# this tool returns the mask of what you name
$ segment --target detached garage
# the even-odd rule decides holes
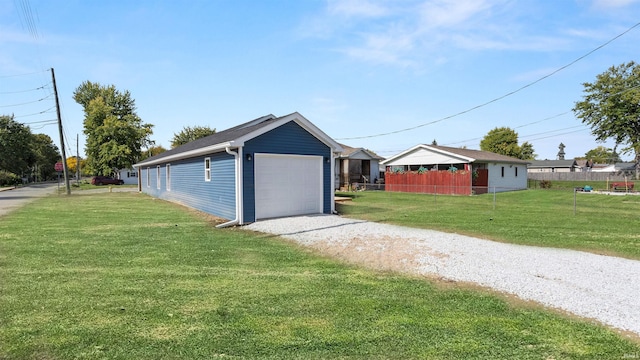
[[[262,219],[309,214],[328,214],[334,211],[333,161],[343,148],[299,113],[293,113],[282,117],[268,115],[170,150],[133,165],[139,172],[139,190],[155,197],[175,202],[230,220],[223,225],[240,225]]]

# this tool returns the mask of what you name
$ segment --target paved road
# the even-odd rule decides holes
[[[36,184],[9,190],[0,191],[0,217],[19,207],[38,198],[56,193],[57,187],[57,183],[46,183],[44,184]]]

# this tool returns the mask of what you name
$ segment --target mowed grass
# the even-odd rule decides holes
[[[135,193],[108,193],[48,197],[0,218],[0,359],[431,359],[587,359],[620,358],[640,355],[639,343],[602,326],[518,302],[489,292],[390,273],[377,272],[340,263],[280,239],[239,229],[216,229],[211,219],[178,206]]]
[[[337,206],[337,210],[346,216],[380,222],[452,232],[517,244],[574,249],[640,260],[640,234],[637,228],[640,218],[640,195],[610,195],[591,193],[580,193],[574,194],[573,190],[531,190],[499,193],[470,196],[452,196],[369,191],[341,194],[353,197],[353,201]]]

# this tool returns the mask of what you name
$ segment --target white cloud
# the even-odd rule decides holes
[[[639,2],[639,0],[594,0],[592,5],[596,8],[602,9],[611,8],[622,8]]]
[[[367,0],[328,0],[328,11],[330,14],[351,17],[364,17],[368,18],[386,16],[390,11],[378,2],[374,2]]]
[[[471,19],[483,12],[489,9],[493,5],[481,0],[438,0],[434,1],[427,1],[419,6],[419,11],[422,28],[432,29],[464,25]]]

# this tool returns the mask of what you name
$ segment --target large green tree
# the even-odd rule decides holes
[[[195,126],[193,127],[184,127],[179,133],[175,133],[171,142],[171,147],[174,148],[204,137],[214,134],[217,131],[207,126]]]
[[[27,175],[30,171],[31,167],[35,164],[36,157],[32,148],[32,144],[33,136],[29,127],[15,121],[13,116],[2,115],[0,118],[0,170],[4,170],[17,175],[22,176]]]
[[[142,149],[151,145],[150,137],[153,125],[143,123],[136,113],[135,102],[128,91],[121,92],[116,89],[114,85],[105,86],[87,81],[77,88],[74,93],[74,100],[82,106],[85,114],[83,133],[88,136],[85,150],[87,157],[86,162],[87,172],[99,175],[109,175],[119,169],[128,168],[142,157]]]
[[[583,100],[576,103],[573,112],[584,123],[591,127],[591,131],[598,141],[612,140],[616,143],[624,146],[622,154],[634,153],[636,165],[636,178],[640,178],[640,66],[632,61],[618,66],[613,66],[603,73],[596,76],[596,80],[591,83],[583,83],[584,91]]]
[[[525,160],[534,159],[535,155],[533,145],[527,142],[523,143],[521,147],[518,143],[518,134],[513,129],[506,127],[498,127],[489,131],[481,141],[480,146],[481,150]]]

